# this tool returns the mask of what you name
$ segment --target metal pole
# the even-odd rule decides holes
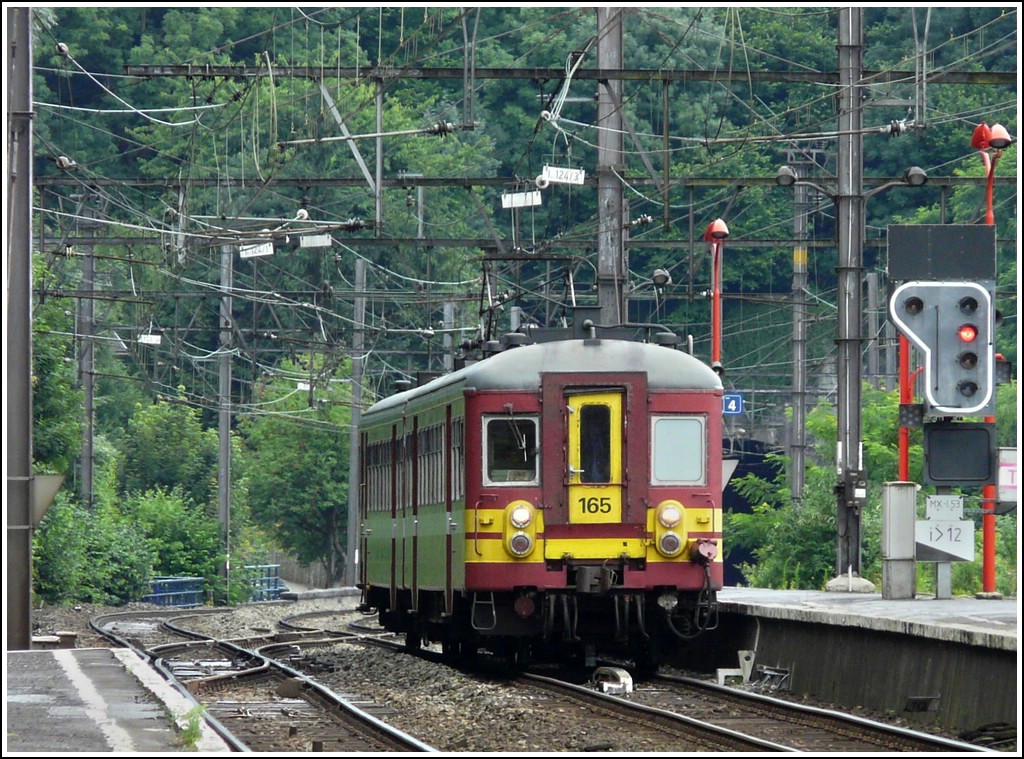
[[[379,79],[376,83],[376,127],[377,135],[375,141],[376,146],[375,167],[375,186],[374,190],[375,206],[375,224],[376,236],[379,237],[381,232],[383,199],[382,194],[383,154],[383,137],[381,136],[383,120],[383,103],[384,83]]]
[[[860,434],[862,315],[861,279],[863,234],[862,160],[862,114],[860,81],[862,77],[863,29],[863,7],[848,7],[839,9],[839,51],[840,101],[838,151],[838,184],[837,203],[839,250],[838,281],[837,458],[837,577],[849,572],[859,576],[861,567],[860,536],[861,481]]]
[[[365,295],[366,279],[366,261],[358,256],[355,260],[355,306],[353,338],[352,375],[352,397],[350,421],[349,450],[349,499],[346,541],[346,565],[345,570],[346,584],[354,586],[358,580],[356,554],[357,556],[360,521],[361,460],[359,447],[360,443],[358,426],[361,420],[364,329],[366,299]]]
[[[879,367],[880,363],[879,352],[880,317],[879,306],[879,284],[877,272],[868,272],[865,276],[867,287],[867,311],[869,328],[868,365],[868,377],[873,389],[879,389],[880,377]]]
[[[793,365],[792,390],[793,415],[790,456],[791,464],[791,498],[798,508],[802,503],[805,480],[806,411],[806,366],[807,282],[807,230],[808,186],[797,183],[794,189],[794,236],[792,285],[793,311],[792,333],[793,337],[792,357]]]
[[[7,509],[7,650],[28,650],[31,646],[32,532],[31,511],[33,489],[32,472],[32,325],[31,292],[32,279],[31,240],[32,158],[31,9],[7,7],[8,50],[8,128],[9,193],[7,197],[8,231],[8,293],[6,314],[8,374],[6,379],[7,391],[7,481],[6,485]]]
[[[597,136],[598,148],[597,163],[598,185],[598,267],[597,282],[601,324],[617,324],[624,321],[623,286],[623,238],[624,232],[622,184],[615,172],[623,170],[623,153],[622,114],[616,103],[622,103],[622,81],[610,79],[599,83],[598,91]],[[597,54],[599,69],[616,70],[622,67],[623,33],[621,8],[601,7],[597,9]]]
[[[914,395],[910,367],[910,341],[901,334],[899,338],[899,399],[901,405],[913,404]],[[909,438],[910,432],[909,427],[901,425],[899,429],[899,477],[901,481],[909,481]]]
[[[719,239],[711,242],[712,260],[712,296],[711,317],[712,323],[711,327],[712,337],[711,363],[712,367],[721,367],[721,342],[722,320],[721,283],[723,268],[723,243]]]
[[[79,302],[79,372],[83,391],[84,421],[82,432],[82,449],[80,459],[80,476],[79,490],[81,501],[88,510],[94,506],[93,474],[94,470],[94,408],[95,390],[94,335],[95,331],[94,308],[95,268],[94,245],[88,244],[83,246],[82,281],[83,296]],[[82,206],[82,215],[92,219],[93,213],[86,198]],[[82,227],[89,230],[88,235],[93,236],[95,227],[95,222],[83,222]]]
[[[233,300],[231,293],[233,285],[233,261],[234,245],[223,245],[221,252],[221,286],[222,292],[219,323],[220,330],[219,343],[218,430],[219,438],[218,461],[218,515],[225,554],[225,561],[221,569],[225,584],[225,601],[230,603],[230,581],[231,559],[230,537],[231,485],[231,397],[232,365],[231,357]]]
[[[443,304],[443,325],[444,329],[443,338],[444,353],[443,360],[444,372],[452,372],[454,369],[454,355],[455,337],[452,331],[454,328],[454,302],[448,301]]]
[[[995,512],[997,492],[995,485],[984,485],[982,488],[983,556],[982,566],[983,594],[996,594],[996,531]],[[995,166],[1001,152],[997,150],[995,156],[986,161],[988,172],[986,187],[986,224],[995,225],[993,191]],[[995,425],[997,418],[993,415],[983,418],[986,423]],[[989,158],[988,154],[984,152],[985,158]]]

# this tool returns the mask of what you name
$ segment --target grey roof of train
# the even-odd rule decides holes
[[[427,393],[452,384],[463,382],[465,387],[483,391],[490,390],[527,391],[538,388],[542,372],[613,372],[610,366],[625,367],[625,371],[647,373],[649,386],[660,389],[687,389],[710,390],[723,388],[719,376],[707,365],[685,352],[653,344],[619,340],[566,340],[511,348],[423,385],[385,398],[370,407],[366,413],[382,411],[411,401]],[[592,361],[599,354],[601,361]]]

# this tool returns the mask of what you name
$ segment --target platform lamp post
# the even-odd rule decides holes
[[[860,577],[861,508],[866,497],[866,477],[860,466],[860,363],[841,361],[837,374],[839,403],[837,418],[837,451],[841,451],[841,465],[837,475],[837,507],[836,516],[837,546],[836,579],[829,584],[829,589],[838,589],[840,585],[852,589],[852,578],[844,577],[847,567],[858,579],[858,584],[866,590],[873,590],[873,584]],[[840,271],[841,275],[840,292],[846,292],[849,297],[840,297],[837,342],[840,346],[858,344],[863,341],[861,323],[863,318],[859,280],[862,256],[863,207],[868,199],[895,186],[919,187],[927,182],[927,173],[916,165],[908,168],[901,179],[887,182],[865,192],[855,186],[855,204],[838,189],[830,190],[815,182],[799,177],[792,167],[784,165],[777,170],[775,181],[780,186],[807,185],[828,197],[838,210],[839,223]],[[859,362],[861,352],[859,348],[848,352]]]
[[[721,342],[722,320],[721,291],[722,271],[724,244],[730,233],[726,224],[722,218],[716,218],[706,229],[704,239],[710,244],[712,255],[712,308],[711,318],[712,336],[711,369],[720,375],[725,372],[721,361]]]
[[[1000,123],[990,127],[982,121],[973,131],[970,143],[972,147],[978,150],[986,170],[986,211],[985,224],[995,225],[993,196],[995,167],[1003,149],[1009,146],[1013,141],[1007,130]],[[983,551],[982,574],[983,594],[996,594],[995,550],[996,538],[995,510],[996,502],[996,486],[986,485],[982,487],[983,527]],[[994,424],[996,420],[995,416],[986,416],[984,422]],[[988,153],[990,149],[994,150],[993,154]]]

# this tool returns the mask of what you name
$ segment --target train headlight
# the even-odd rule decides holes
[[[678,534],[672,531],[667,531],[658,538],[657,546],[660,553],[668,557],[676,556],[682,551],[684,543]]]
[[[511,524],[518,529],[523,529],[529,526],[533,517],[533,511],[531,507],[523,502],[518,505],[514,506],[510,512],[509,517]]]
[[[517,532],[509,539],[508,543],[509,549],[514,556],[525,556],[532,551],[534,543],[533,539],[526,532]]]
[[[657,516],[661,525],[669,529],[677,527],[682,523],[683,517],[683,508],[678,502],[672,501],[666,501],[659,505]]]

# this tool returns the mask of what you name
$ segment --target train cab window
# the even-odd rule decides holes
[[[536,484],[538,480],[538,421],[536,417],[517,416],[513,418],[507,415],[484,418],[484,430],[486,457],[484,464],[484,485],[502,484]]]
[[[703,416],[666,416],[652,418],[652,450],[651,454],[652,470],[651,480],[653,485],[668,484],[705,484],[707,466],[705,420]]]
[[[611,467],[611,409],[605,404],[584,404],[580,411],[580,459],[581,465],[580,482],[585,483],[606,483],[610,481]]]

